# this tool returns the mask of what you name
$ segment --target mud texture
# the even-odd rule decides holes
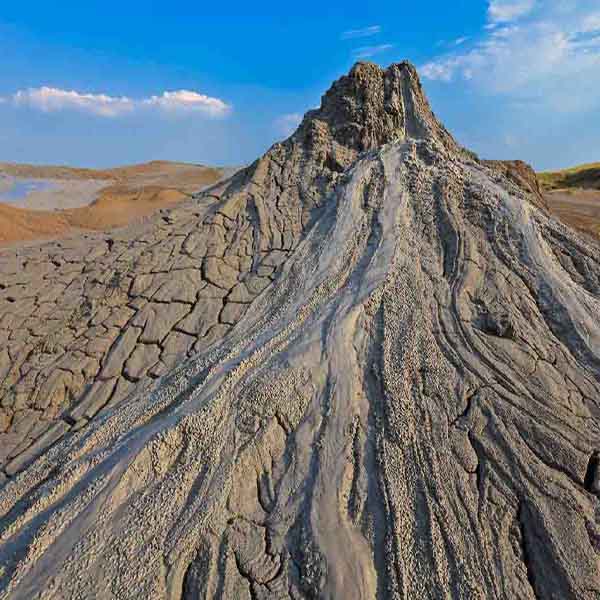
[[[309,112],[295,134],[228,182],[145,223],[144,228],[3,254],[2,313],[1,373],[7,435],[20,446],[5,453],[5,485],[0,491],[0,598],[308,599],[315,598],[594,599],[600,597],[598,554],[600,550],[600,251],[538,207],[514,181],[460,149],[430,111],[413,67],[405,62],[386,69],[360,62],[324,96],[320,110]]]

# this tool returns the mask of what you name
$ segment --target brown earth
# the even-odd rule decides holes
[[[5,245],[12,242],[57,237],[65,234],[70,231],[71,227],[64,214],[60,213],[27,210],[0,203],[0,245]]]
[[[569,225],[596,238],[600,238],[600,191],[596,190],[574,189],[565,189],[545,193],[544,197],[552,213]]]
[[[60,180],[107,180],[107,186],[100,191],[97,199],[88,206],[58,211],[42,211],[26,209],[0,203],[0,246],[18,242],[66,236],[79,230],[104,230],[123,226],[190,197],[195,192],[223,177],[223,170],[199,165],[161,161],[152,162],[104,170],[98,170],[64,167],[24,165],[0,163],[0,173],[20,177]]]
[[[590,163],[558,171],[537,173],[537,178],[548,206],[553,214],[572,227],[597,239],[600,238],[600,163]]]

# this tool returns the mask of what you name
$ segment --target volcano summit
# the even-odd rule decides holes
[[[431,112],[414,68],[406,62],[384,69],[360,62],[324,95],[320,109],[308,113],[295,133],[236,176],[134,229],[2,253],[0,261],[13,273],[0,287],[0,369],[2,401],[19,445],[5,457],[3,486],[0,492],[0,597],[15,599],[102,598],[208,599],[317,598],[593,599],[599,597],[600,509],[600,252],[597,246],[552,218],[515,180],[460,147]]]

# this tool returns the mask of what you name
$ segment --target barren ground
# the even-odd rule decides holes
[[[172,205],[188,198],[195,192],[223,177],[224,170],[197,165],[159,161],[106,170],[81,169],[65,167],[19,165],[0,163],[0,230],[0,246],[47,238],[63,237],[80,230],[105,230],[126,225],[136,220],[149,215],[161,208]],[[51,183],[46,189],[35,190],[24,198],[8,201],[11,188],[15,182],[25,182],[36,180]]]
[[[567,189],[550,192],[546,192],[544,196],[552,212],[556,215],[563,221],[573,227],[592,235],[598,239],[600,236],[600,191],[596,190],[574,189]]]

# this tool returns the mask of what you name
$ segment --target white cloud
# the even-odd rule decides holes
[[[32,88],[16,92],[12,98],[14,104],[18,106],[25,106],[45,112],[55,112],[65,110],[74,110],[104,117],[117,117],[144,109],[158,109],[168,113],[181,112],[196,112],[212,118],[226,116],[231,111],[231,107],[222,100],[187,90],[171,91],[165,91],[162,95],[139,99],[133,99],[125,96],[117,97],[101,94],[82,93],[72,90],[65,90],[45,86],[38,88]]]
[[[491,23],[503,23],[513,21],[531,12],[534,8],[536,3],[535,0],[490,0],[488,10],[488,18]]]
[[[182,111],[193,111],[200,112],[212,117],[221,117],[226,115],[231,111],[231,107],[226,103],[220,99],[204,95],[193,91],[185,90],[178,90],[180,91],[165,92],[160,96],[154,96],[142,101],[145,105],[158,107],[167,111],[179,112]]]
[[[420,71],[423,76],[428,79],[449,82],[452,80],[460,64],[460,58],[447,57],[446,58],[440,59],[427,63],[420,68]]]
[[[19,91],[13,96],[14,104],[22,106],[28,106],[46,112],[53,112],[65,109],[75,109],[106,117],[113,117],[130,112],[134,109],[134,102],[126,97],[112,97],[105,94],[92,94],[63,90],[46,86]]]
[[[341,34],[341,39],[352,39],[368,37],[375,35],[381,32],[381,25],[375,25],[359,29],[351,30],[346,31]]]
[[[303,115],[299,113],[291,113],[280,116],[275,122],[275,126],[279,134],[285,136],[289,136],[293,134],[302,121]]]
[[[367,58],[384,52],[390,50],[394,46],[391,44],[380,44],[382,45],[371,46],[367,46],[358,48],[353,51],[357,58]]]
[[[582,31],[587,33],[590,32],[600,32],[600,10],[599,12],[590,14],[584,17],[581,27]]]
[[[514,102],[532,104],[567,112],[581,110],[600,105],[600,11],[596,0],[577,0],[576,4],[565,0],[541,0],[526,13],[525,4],[520,2],[522,13],[512,12],[511,22],[494,23],[492,19],[499,19],[501,5],[505,7],[508,3],[491,0],[488,25],[495,25],[483,32],[480,40],[462,49],[441,56],[421,67],[423,76],[432,80],[449,81],[461,79],[487,93],[504,95]],[[501,17],[508,21],[508,8]]]

